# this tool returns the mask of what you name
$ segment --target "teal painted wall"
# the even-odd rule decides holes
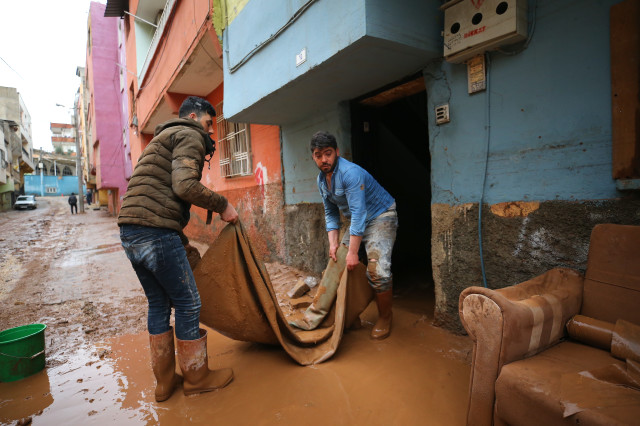
[[[436,57],[441,50],[439,1],[431,0],[400,0],[393,2],[382,0],[323,0],[312,3],[290,26],[286,23],[308,2],[301,0],[274,0],[267,2],[251,1],[225,30],[223,36],[225,96],[225,115],[231,119],[269,124],[293,123],[304,117],[290,118],[303,109],[307,112],[315,104],[320,106],[310,114],[328,108],[327,98],[335,104],[378,88],[386,83],[416,72],[431,58]],[[296,56],[302,49],[306,49],[306,61],[296,67]],[[265,115],[264,108],[271,111]],[[273,111],[277,106],[278,114]]]
[[[225,31],[223,38],[224,52],[225,114],[232,115],[246,106],[255,103],[268,94],[287,84],[325,61],[365,35],[365,0],[352,0],[345,2],[338,0],[327,0],[319,1],[311,5],[292,26],[252,57],[250,61],[233,73],[229,70],[236,65],[256,46],[266,40],[287,22],[307,0],[273,0],[268,2],[251,2],[246,6]],[[305,46],[307,50],[307,61],[296,68],[295,57]]]
[[[609,40],[609,9],[617,0],[538,0],[529,2],[529,18],[535,17],[535,30],[528,48],[513,57],[494,52],[489,55],[488,91],[471,95],[467,93],[467,65],[435,61],[425,67],[424,74],[427,87],[430,138],[432,203],[460,204],[481,201],[485,169],[484,202],[606,199],[620,196],[611,177],[611,110]],[[378,0],[341,2],[337,0],[325,0],[314,3],[294,24],[231,75],[228,70],[285,23],[305,2],[301,0],[276,0],[272,2],[250,2],[225,32],[225,110],[236,111],[295,81],[301,75],[324,63],[341,50],[355,43],[365,35],[382,38],[394,37],[402,43],[433,49],[433,41],[425,34],[414,39],[398,28],[415,26],[411,19],[423,5],[407,3],[410,7],[399,8],[395,3]],[[308,140],[313,131],[323,127],[348,135],[348,110],[337,106],[342,99],[336,100],[336,110],[312,116],[283,127],[283,160],[286,203],[318,202],[308,170],[313,168],[307,152]],[[434,107],[444,103],[450,104],[451,123],[435,126]],[[307,47],[307,61],[296,69],[294,57],[301,47]],[[332,82],[327,80],[323,89],[331,90]],[[335,80],[341,77],[340,69],[335,69]]]
[[[432,203],[457,204],[480,201],[485,165],[487,172],[484,202],[607,199],[619,196],[611,175],[611,104],[609,38],[609,8],[618,1],[587,0],[541,0],[529,2],[531,17],[537,4],[534,34],[527,49],[514,57],[491,52],[488,77],[489,91],[468,95],[466,64],[433,63],[424,70],[428,96],[430,147],[432,162]],[[451,123],[435,126],[434,107],[446,103],[450,105]],[[487,127],[490,131],[488,163],[487,158]]]
[[[341,156],[351,160],[350,118],[348,105],[341,104],[334,109],[295,124],[282,126],[281,130],[282,138],[282,157],[285,193],[285,204],[310,203],[320,203],[321,199],[318,190],[316,181],[319,171],[311,156],[309,145],[311,137],[314,133],[321,130],[330,132],[336,136]]]
[[[41,195],[41,189],[44,193],[44,196],[67,196],[74,192],[77,196],[78,192],[78,176],[65,176],[61,177],[55,176],[42,176],[42,185],[41,183],[41,175],[24,175],[25,187],[25,194]],[[52,193],[46,190],[47,187],[54,188],[56,192]]]

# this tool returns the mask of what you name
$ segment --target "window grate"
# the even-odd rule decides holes
[[[223,108],[222,102],[216,106],[216,122],[218,141],[217,143],[220,154],[219,160],[221,173],[221,177],[247,176],[252,174],[249,126],[244,123],[232,123],[224,119]]]

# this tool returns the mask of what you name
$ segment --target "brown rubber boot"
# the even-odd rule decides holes
[[[228,368],[217,370],[209,370],[208,365],[207,349],[206,345],[207,341],[207,330],[200,329],[200,338],[195,340],[177,340],[178,344],[178,357],[180,368],[184,378],[183,391],[186,396],[199,393],[211,391],[224,387],[230,383],[233,379],[233,371]]]
[[[165,333],[154,335],[149,334],[152,367],[157,383],[155,391],[155,397],[157,402],[161,402],[167,400],[172,394],[176,386],[182,381],[182,377],[175,373],[175,350],[173,334],[173,327]]]
[[[387,338],[390,334],[392,318],[392,291],[391,289],[381,293],[375,293],[375,297],[379,315],[378,319],[371,332],[370,338],[380,340]]]

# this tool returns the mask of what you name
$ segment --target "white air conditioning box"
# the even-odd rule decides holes
[[[442,6],[444,10],[444,57],[449,62],[458,63],[489,50],[524,40],[527,36],[527,5],[526,0],[452,0]]]

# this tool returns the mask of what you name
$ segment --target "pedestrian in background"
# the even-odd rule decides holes
[[[92,193],[90,189],[87,189],[86,194],[86,198],[88,206],[89,205],[92,203]]]
[[[74,214],[74,209],[76,214],[77,214],[77,196],[76,198],[75,193],[72,192],[68,199],[68,203],[69,203],[71,209],[71,213]]]

